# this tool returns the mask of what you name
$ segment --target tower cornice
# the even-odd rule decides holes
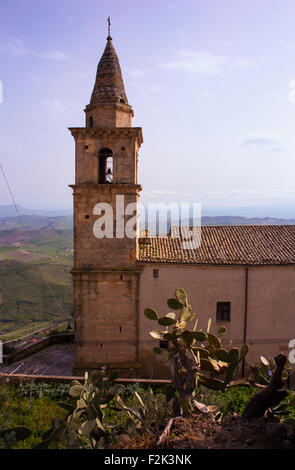
[[[119,111],[130,113],[133,118],[134,116],[134,112],[132,108],[129,104],[119,103],[114,103],[104,102],[102,101],[99,106],[98,106],[91,104],[86,105],[84,112],[87,113],[94,110],[98,108],[101,109],[112,109],[116,108]]]
[[[80,183],[78,184],[68,185],[74,190],[81,190],[83,193],[88,192],[97,192],[98,188],[101,194],[108,193],[113,190],[117,191],[119,190],[124,191],[124,194],[131,194],[138,193],[142,191],[142,186],[137,184],[124,183],[106,184],[84,183]]]
[[[121,138],[122,136],[131,137],[137,138],[140,144],[143,144],[143,139],[142,128],[138,127],[128,127],[106,128],[94,128],[76,127],[74,128],[69,128],[70,131],[75,140],[79,138],[85,138],[90,136],[96,138],[102,138],[108,136],[115,138]]]

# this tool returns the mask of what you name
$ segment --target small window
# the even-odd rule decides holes
[[[85,215],[85,219],[87,220],[91,218],[90,217],[89,215]]]
[[[168,350],[169,346],[169,341],[165,340],[161,340],[159,343],[160,348],[164,350]]]
[[[92,115],[89,119],[89,128],[93,128],[93,118]]]
[[[153,269],[153,278],[159,278],[159,269]]]
[[[229,302],[217,302],[217,307],[216,320],[219,321],[230,321],[230,307],[231,303]]]

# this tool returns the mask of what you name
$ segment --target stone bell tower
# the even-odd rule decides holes
[[[74,267],[72,272],[74,285],[74,307],[76,334],[75,358],[74,372],[77,373],[102,366],[123,369],[138,367],[138,295],[139,273],[136,266],[137,252],[137,210],[140,187],[137,182],[138,151],[143,141],[141,128],[132,127],[133,111],[127,100],[119,61],[109,32],[105,49],[98,65],[96,80],[90,102],[86,107],[86,125],[82,128],[69,128],[75,140],[76,152],[76,175],[73,187],[74,205]]]

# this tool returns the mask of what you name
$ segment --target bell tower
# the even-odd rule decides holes
[[[138,152],[143,141],[141,128],[132,128],[132,120],[134,113],[127,99],[119,61],[109,32],[106,46],[98,65],[95,83],[90,102],[85,109],[86,119],[85,128],[69,128],[75,140],[75,183],[72,187],[74,200],[74,266],[73,270],[75,327],[76,331],[74,372],[78,373],[102,366],[121,369],[138,367],[138,296],[139,272],[137,268],[137,218],[139,193],[141,189],[137,182]]]

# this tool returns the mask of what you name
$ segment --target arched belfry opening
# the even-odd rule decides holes
[[[113,182],[113,154],[111,150],[107,148],[103,148],[99,153],[99,183],[102,184],[112,184]]]

